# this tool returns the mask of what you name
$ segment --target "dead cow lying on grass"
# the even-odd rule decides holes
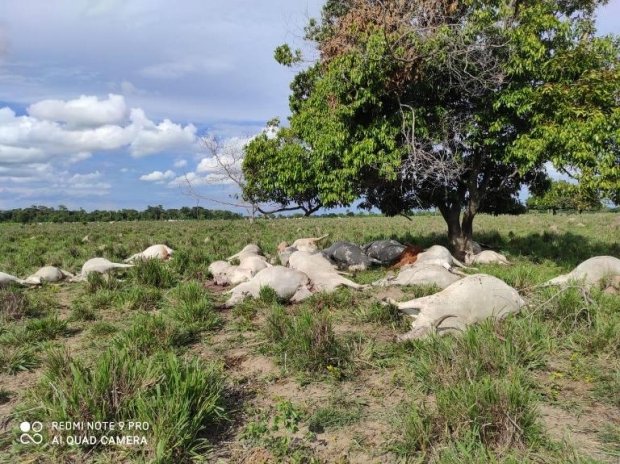
[[[132,263],[136,261],[136,260],[153,259],[167,260],[172,258],[172,254],[174,253],[174,250],[167,246],[163,244],[158,244],[150,246],[143,251],[135,254],[123,261],[126,263]]]
[[[607,278],[613,278],[620,275],[620,259],[610,256],[596,256],[588,259],[577,266],[574,270],[567,274],[562,275],[550,280],[543,285],[548,286],[552,285],[565,286],[571,281],[582,282],[588,289],[601,283]]]
[[[311,295],[309,278],[303,273],[299,271],[281,266],[273,266],[259,272],[248,281],[240,284],[227,292],[232,295],[223,307],[231,307],[239,303],[249,297],[258,298],[262,287],[271,287],[282,300],[295,302],[303,300]]]
[[[24,280],[9,274],[2,272],[0,272],[0,287],[6,286],[11,284],[24,285],[25,281]]]
[[[208,269],[217,285],[236,285],[249,280],[262,270],[271,266],[263,255],[258,245],[251,244],[246,246],[239,252],[227,258],[227,261],[217,261],[213,262],[209,265]],[[233,265],[228,261],[239,260],[239,265]]]
[[[390,275],[373,283],[376,286],[393,286],[424,285],[435,285],[442,289],[447,287],[462,277],[446,269],[445,267],[434,264],[427,264],[421,263],[405,267],[396,275]]]
[[[326,249],[322,250],[322,254],[337,264],[340,269],[345,269],[349,271],[363,271],[375,264],[381,263],[377,260],[372,259],[365,253],[361,247],[351,242],[337,241]]]
[[[114,263],[105,258],[97,257],[98,258],[93,258],[85,262],[82,267],[80,274],[79,274],[69,280],[73,282],[85,281],[90,273],[98,273],[103,274],[116,269],[121,269],[130,268],[134,266],[133,264]]]
[[[301,271],[309,277],[312,283],[314,290],[330,292],[341,286],[345,286],[355,289],[361,289],[365,287],[350,280],[344,277],[340,274],[326,257],[319,253],[315,254],[299,251],[297,251],[290,256],[289,260],[289,264],[291,268]]]
[[[476,254],[468,253],[465,257],[465,261],[467,265],[476,264],[491,264],[510,265],[510,263],[505,256],[492,250],[483,250]]]
[[[420,338],[430,334],[434,331],[443,334],[448,332],[465,330],[469,325],[491,318],[501,319],[510,313],[518,312],[525,303],[516,290],[498,278],[484,274],[475,274],[457,281],[438,293],[401,303],[390,301],[406,314],[414,318],[411,331],[399,337],[399,341]]]
[[[395,240],[377,240],[361,246],[363,250],[369,258],[377,261],[382,265],[390,265],[397,261],[403,254],[407,246],[402,244]],[[423,251],[421,247],[418,252]]]
[[[466,268],[466,266],[451,255],[450,251],[446,248],[440,245],[434,245],[423,252],[417,255],[416,263],[433,264],[442,266],[448,269],[455,267]]]
[[[44,266],[31,275],[25,279],[25,283],[35,285],[39,285],[44,282],[48,282],[52,283],[59,282],[67,278],[73,278],[74,275],[57,267],[53,266]]]

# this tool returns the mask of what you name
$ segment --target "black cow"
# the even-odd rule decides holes
[[[377,240],[364,245],[362,248],[366,255],[371,259],[383,265],[390,265],[399,259],[406,247],[406,246],[395,240]]]
[[[328,248],[322,251],[324,255],[338,265],[339,268],[353,271],[364,270],[376,263],[376,261],[368,257],[361,247],[353,243],[341,241],[337,241]]]

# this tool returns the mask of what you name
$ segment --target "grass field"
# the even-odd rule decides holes
[[[23,278],[43,265],[55,265],[76,273],[86,260],[99,255],[117,262],[155,243],[165,243],[177,251],[168,263],[147,262],[107,279],[96,276],[83,283],[0,289],[0,463],[228,462],[322,462],[561,463],[620,462],[620,296],[596,291],[542,289],[535,286],[594,255],[620,256],[620,215],[609,213],[575,215],[480,216],[475,220],[476,238],[506,254],[514,266],[480,265],[480,271],[500,277],[519,290],[529,303],[525,311],[502,322],[481,324],[460,335],[397,344],[394,336],[407,331],[409,322],[391,307],[379,304],[382,297],[407,299],[434,291],[428,288],[371,289],[360,292],[344,289],[330,295],[318,294],[300,305],[281,305],[268,289],[255,301],[249,301],[230,310],[217,309],[226,296],[208,282],[208,263],[233,254],[246,244],[255,242],[272,255],[279,241],[330,233],[329,240],[344,239],[360,243],[384,237],[422,245],[445,244],[444,222],[439,216],[420,216],[412,219],[371,217],[237,221],[0,225],[0,270]],[[86,433],[51,430],[51,421],[141,422],[147,430],[122,433],[144,437],[146,445],[66,445],[68,437]],[[42,421],[42,444],[20,444],[20,422]],[[385,275],[385,268],[357,273],[353,280],[367,284]],[[119,435],[117,431],[97,431],[98,437]],[[53,445],[54,435],[65,442]]]

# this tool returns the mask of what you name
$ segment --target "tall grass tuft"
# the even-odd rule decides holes
[[[55,314],[44,318],[30,320],[25,327],[26,335],[29,340],[39,342],[54,339],[68,334],[69,332],[67,321],[59,319]]]
[[[157,309],[162,299],[162,292],[159,288],[132,286],[124,292],[123,297],[124,302],[127,308],[131,310],[136,310],[149,311]]]
[[[190,458],[203,452],[209,447],[208,434],[226,418],[224,406],[224,380],[222,366],[215,364],[203,364],[198,360],[184,361],[171,353],[164,353],[155,357],[155,369],[161,381],[152,385],[137,398],[135,405],[136,417],[150,424],[156,445],[152,452],[154,462],[186,462]]]
[[[162,349],[169,349],[182,347],[195,341],[197,336],[197,331],[194,327],[185,328],[171,322],[160,315],[152,316],[148,315],[140,315],[134,319],[130,327],[116,336],[113,341],[113,346],[119,349],[126,349],[136,358],[146,357]]]
[[[411,358],[412,369],[425,390],[430,393],[439,387],[480,378],[486,375],[504,376],[515,370],[524,369],[529,370],[543,367],[552,345],[550,334],[546,326],[533,320],[512,317],[502,322],[488,321],[471,327],[460,337],[443,337],[437,336],[411,342],[415,353]]]
[[[224,380],[222,366],[215,364],[205,364],[197,360],[184,361],[171,352],[159,352],[150,357],[135,359],[130,351],[123,349],[111,349],[106,351],[90,366],[69,356],[63,351],[51,351],[48,357],[44,379],[33,392],[32,399],[40,407],[36,413],[44,419],[59,421],[73,420],[77,417],[84,421],[139,421],[149,423],[147,447],[135,450],[151,462],[186,462],[209,446],[207,433],[226,419],[224,404]]]
[[[174,287],[176,280],[171,270],[165,264],[158,260],[154,259],[138,260],[135,266],[131,270],[131,275],[134,281],[139,284],[146,285],[162,289]]]
[[[29,317],[36,317],[46,313],[45,303],[36,301],[31,298],[21,289],[8,287],[0,290],[0,322],[7,322],[14,321]]]
[[[593,290],[587,294],[579,285],[562,289],[552,288],[544,289],[538,296],[537,306],[543,320],[553,327],[556,337],[563,340],[566,345],[571,344],[575,345],[585,352],[595,353],[600,352],[610,352],[616,355],[620,355],[620,314],[617,296],[605,294],[597,290]]]
[[[544,440],[542,428],[538,420],[536,397],[522,371],[516,371],[508,376],[497,378],[486,375],[469,382],[458,382],[452,385],[443,385],[435,390],[435,401],[434,406],[424,402],[410,405],[401,420],[400,426],[403,432],[402,440],[395,449],[398,453],[407,456],[417,456],[427,461],[438,460],[431,456],[446,445],[458,443],[468,443],[481,450],[487,449],[499,451],[538,445]]]
[[[293,316],[288,315],[283,307],[277,305],[272,307],[271,313],[268,315],[264,331],[266,338],[273,343],[273,351],[278,354],[285,368],[291,367],[296,370],[320,372],[330,368],[344,368],[349,362],[349,353],[345,346],[339,342],[334,333],[331,321],[326,313],[317,314],[308,309],[303,309],[300,313]]]
[[[511,317],[502,322],[490,321],[469,328],[458,337],[432,337],[411,342],[412,354],[410,362],[414,375],[419,381],[423,391],[434,396],[434,402],[412,404],[400,422],[405,432],[397,451],[408,456],[417,455],[429,460],[438,459],[435,455],[441,444],[467,443],[476,454],[485,450],[499,450],[540,444],[543,439],[536,408],[536,396],[527,371],[544,367],[552,346],[551,335],[547,326],[534,319]]]
[[[88,293],[96,293],[102,290],[116,290],[120,288],[121,282],[108,272],[104,274],[96,272],[92,272],[88,274],[86,282],[86,289]]]
[[[173,291],[171,296],[172,302],[167,314],[173,319],[186,326],[194,326],[202,330],[207,330],[215,327],[219,324],[220,319],[207,292],[195,281],[190,283],[182,284]]]
[[[13,375],[23,371],[27,371],[31,370],[39,365],[39,361],[34,348],[27,346],[3,346],[0,352],[0,373],[5,373]]]

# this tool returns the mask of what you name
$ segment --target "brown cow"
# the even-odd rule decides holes
[[[418,245],[406,244],[406,247],[396,262],[388,269],[398,269],[403,267],[407,265],[413,264],[416,262],[418,254],[424,251],[424,249]]]

